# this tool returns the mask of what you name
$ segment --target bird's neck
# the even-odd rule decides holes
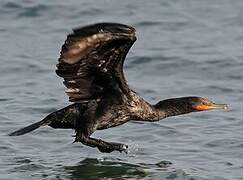
[[[190,105],[187,100],[187,97],[184,97],[180,98],[176,98],[168,99],[161,101],[154,105],[153,106],[155,110],[156,111],[157,111],[161,119],[164,118],[172,116],[180,115],[190,113],[195,111]]]
[[[192,108],[188,102],[189,97],[176,98],[168,99],[161,101],[154,105],[152,105],[147,102],[142,98],[139,96],[134,92],[131,93],[132,101],[130,101],[130,110],[132,115],[134,115],[134,119],[150,121],[155,121],[168,117],[173,116],[190,113],[191,112],[196,112]]]
[[[131,119],[143,121],[154,121],[159,120],[165,117],[165,113],[159,109],[154,106],[156,105],[152,105],[139,96],[133,91],[130,92],[131,101],[129,101],[129,105],[128,105],[130,113]]]

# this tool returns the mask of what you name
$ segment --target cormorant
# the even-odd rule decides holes
[[[102,152],[109,153],[113,151],[127,152],[128,146],[120,143],[108,142],[90,136],[94,131],[105,129],[123,124],[131,120],[155,122],[165,118],[171,116],[214,109],[227,109],[227,105],[223,104],[216,104],[205,98],[190,96],[192,97],[185,97],[168,99],[160,101],[156,105],[151,105],[129,88],[123,72],[123,66],[126,55],[133,44],[136,40],[135,29],[127,25],[115,23],[99,23],[75,29],[68,35],[60,53],[59,63],[57,65],[56,74],[64,79],[64,84],[67,88],[65,92],[69,96],[69,100],[72,104],[48,115],[41,121],[28,126],[9,134],[11,136],[15,136],[22,135],[43,126],[47,125],[53,128],[68,128],[76,130],[75,142],[79,142],[92,147],[96,147]]]

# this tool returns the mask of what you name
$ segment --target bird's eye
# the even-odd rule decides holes
[[[212,102],[209,101],[204,99],[202,102],[203,105],[208,105],[212,103]]]

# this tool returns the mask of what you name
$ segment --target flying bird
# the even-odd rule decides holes
[[[217,104],[205,98],[193,96],[168,99],[160,101],[153,105],[146,101],[128,86],[123,70],[123,65],[128,51],[136,40],[135,29],[127,25],[115,23],[99,23],[75,29],[67,37],[61,49],[60,55],[57,66],[56,74],[64,79],[63,83],[66,87],[65,91],[69,98],[69,100],[72,104],[64,108],[51,113],[40,121],[9,134],[11,136],[16,136],[25,134],[34,130],[42,126],[48,126],[55,128],[74,129],[76,133],[75,136],[75,142],[80,142],[88,146],[98,148],[99,151],[109,153],[113,151],[127,152],[128,146],[122,143],[110,142],[95,138],[90,136],[96,131],[121,125],[131,120],[154,122],[169,117],[188,113],[205,111],[215,109],[227,109],[227,104]]]

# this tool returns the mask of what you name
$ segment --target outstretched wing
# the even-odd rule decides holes
[[[100,99],[105,92],[109,92],[111,90],[120,90],[125,93],[128,92],[129,88],[126,82],[123,72],[123,64],[127,53],[136,39],[135,34],[135,29],[126,25],[114,23],[100,23],[80,28],[74,29],[72,34],[68,35],[60,54],[59,62],[56,71],[57,75],[64,78],[64,85],[67,87],[66,92],[71,102],[81,102],[96,99]]]

